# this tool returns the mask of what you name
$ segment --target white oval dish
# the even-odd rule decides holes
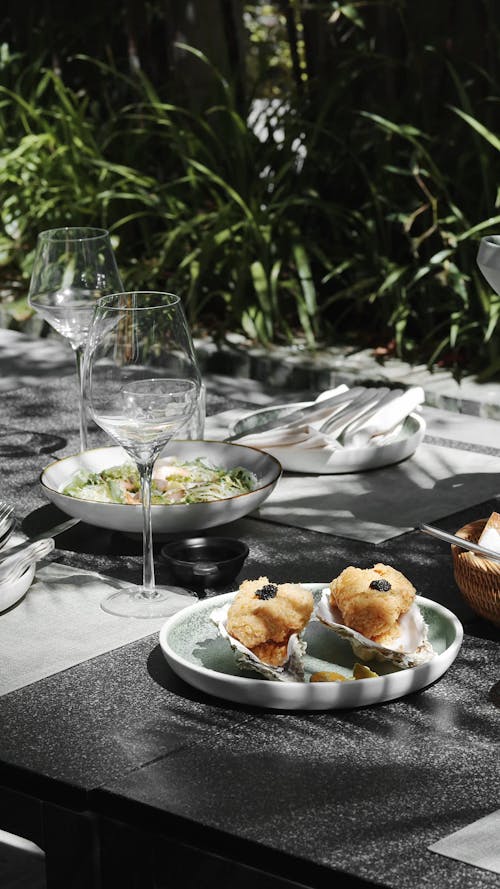
[[[22,599],[30,587],[35,576],[36,565],[31,565],[22,576],[12,583],[8,584],[0,584],[0,614]],[[10,547],[21,543],[27,539],[24,535],[17,534],[13,534],[9,540],[7,545],[0,551],[5,555]]]
[[[232,522],[256,510],[275,488],[282,473],[281,465],[273,456],[252,447],[215,441],[193,440],[172,440],[161,456],[174,455],[183,460],[193,460],[199,457],[206,457],[213,465],[230,468],[240,465],[254,473],[258,480],[257,488],[253,491],[222,500],[200,503],[152,506],[153,533],[173,533],[198,530]],[[121,447],[107,447],[90,450],[63,458],[47,466],[40,475],[40,482],[45,495],[64,512],[85,522],[104,528],[131,533],[141,533],[143,525],[142,506],[113,503],[103,503],[76,498],[62,493],[63,489],[78,470],[84,469],[94,472],[132,461]]]
[[[393,672],[388,665],[377,664],[374,668],[380,675],[376,678],[335,682],[274,682],[239,670],[229,643],[220,636],[210,614],[232,599],[236,593],[230,593],[204,600],[186,608],[167,620],[160,631],[159,642],[166,661],[179,677],[202,692],[240,704],[283,710],[326,710],[357,707],[389,701],[424,688],[443,675],[456,658],[463,640],[463,627],[453,613],[434,601],[418,596],[416,601],[429,627],[429,639],[436,653],[435,658],[421,665]],[[305,630],[304,637],[308,644],[305,659],[306,679],[315,671],[344,671],[347,675],[358,658],[347,643],[314,619]],[[328,584],[303,583],[317,598]]]
[[[406,419],[400,432],[394,439],[383,444],[363,447],[342,447],[332,450],[325,448],[311,448],[268,446],[262,446],[262,450],[275,457],[286,471],[319,474],[339,474],[370,470],[394,464],[411,456],[423,440],[426,428],[425,420],[418,413],[411,413]],[[263,422],[286,414],[312,404],[312,402],[302,402],[261,409],[245,416],[235,423],[231,433],[243,436],[258,432],[258,423],[259,419]]]

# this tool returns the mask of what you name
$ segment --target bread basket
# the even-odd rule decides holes
[[[466,550],[461,549],[459,545],[451,544],[455,580],[465,600],[474,611],[482,617],[500,627],[500,563],[483,557]],[[457,536],[470,541],[477,542],[488,519],[480,519],[465,525],[456,532]]]

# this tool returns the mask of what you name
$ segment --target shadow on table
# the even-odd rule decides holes
[[[19,429],[10,427],[9,429],[0,432],[0,457],[10,457],[17,458],[27,456],[32,456],[42,454],[48,454],[61,449],[67,445],[67,439],[58,435],[43,433],[33,430]]]
[[[57,549],[78,553],[94,555],[140,555],[142,551],[142,540],[140,535],[129,535],[88,524],[80,521],[77,525],[57,536],[56,543]],[[71,518],[51,503],[30,512],[23,520],[21,526],[22,531],[29,537],[49,530],[56,525]]]
[[[213,706],[227,708],[233,706],[228,702],[212,697],[196,689],[185,682],[176,675],[167,663],[164,657],[160,646],[158,645],[151,652],[148,658],[147,665],[147,670],[153,681],[166,690],[171,692],[185,699],[200,703],[208,703]],[[239,705],[233,709],[242,709]]]
[[[147,669],[150,676],[157,685],[166,690],[185,700],[203,704],[219,709],[251,713],[267,713],[277,715],[281,712],[270,708],[250,706],[209,695],[193,687],[177,676],[167,663],[164,657],[160,646],[158,645],[150,653],[147,663]],[[294,712],[298,715],[306,715],[299,711],[290,711],[286,712]]]

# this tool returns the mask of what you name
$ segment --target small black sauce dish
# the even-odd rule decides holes
[[[224,588],[233,581],[241,569],[249,552],[248,546],[241,540],[223,537],[195,537],[181,539],[164,545],[160,551],[162,557],[169,566],[174,577],[181,584],[192,589],[201,597],[205,595],[207,590]]]

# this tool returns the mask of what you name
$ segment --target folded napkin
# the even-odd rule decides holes
[[[343,437],[343,443],[345,447],[358,447],[382,444],[398,434],[404,421],[415,408],[424,402],[425,396],[422,387],[413,387],[406,391],[398,389],[390,391],[370,410],[362,415],[360,419],[354,422],[345,429]]]
[[[500,874],[500,810],[497,810],[429,846],[430,851]]]
[[[408,390],[371,387],[355,387],[351,389],[343,385],[335,389],[322,392],[315,401],[319,409],[309,421],[287,423],[285,414],[282,424],[264,432],[255,431],[238,438],[239,443],[262,448],[326,449],[332,451],[344,447],[355,448],[385,444],[398,434],[405,419],[418,405],[424,402],[424,390],[420,387],[414,387]],[[336,404],[321,409],[321,401],[337,396]]]

